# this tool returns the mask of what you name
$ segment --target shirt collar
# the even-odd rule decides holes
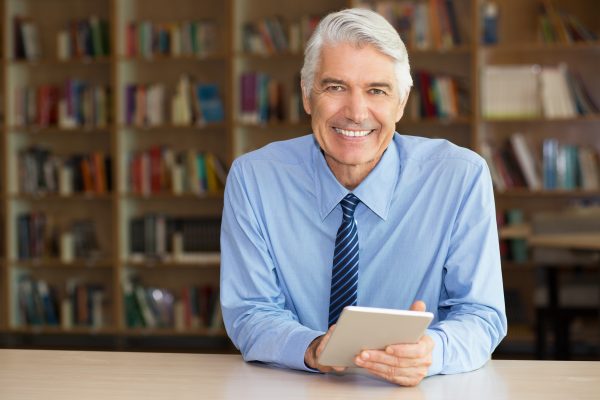
[[[366,206],[383,220],[387,218],[392,198],[397,182],[400,170],[400,159],[395,139],[398,134],[394,134],[394,138],[375,167],[357,188],[352,191],[361,201]],[[315,183],[320,215],[323,221],[329,214],[350,191],[338,182],[327,163],[316,140],[315,139],[312,155],[315,174]]]

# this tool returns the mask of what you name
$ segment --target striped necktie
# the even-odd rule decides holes
[[[344,307],[357,304],[358,275],[359,261],[359,248],[357,228],[356,222],[354,218],[354,212],[360,200],[350,192],[340,203],[342,208],[343,216],[342,222],[338,230],[336,238],[333,262],[328,327],[336,323]]]

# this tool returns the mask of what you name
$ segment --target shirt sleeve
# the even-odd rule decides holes
[[[432,360],[428,375],[458,373],[474,370],[483,366],[490,358],[493,351],[506,334],[507,330],[495,208],[493,193],[489,171],[485,162],[481,161],[478,168],[472,168],[471,178],[466,179],[451,237],[448,254],[446,260],[438,310],[439,315],[438,322],[431,325],[427,332],[435,343]]]
[[[285,299],[278,282],[277,273],[257,217],[256,206],[250,200],[239,163],[234,162],[228,177],[225,193],[221,233],[221,287],[220,294],[223,317],[227,333],[246,361],[259,361],[290,368],[311,371],[304,363],[305,351],[313,340],[324,333],[310,329],[300,324],[296,315],[285,307]]]

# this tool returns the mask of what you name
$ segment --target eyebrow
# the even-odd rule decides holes
[[[321,86],[324,86],[330,84],[334,84],[347,85],[347,84],[344,80],[333,78],[323,78],[320,82]],[[390,83],[386,82],[372,82],[367,85],[369,87],[386,88],[390,90],[392,89],[392,85]]]

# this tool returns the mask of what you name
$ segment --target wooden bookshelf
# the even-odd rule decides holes
[[[311,133],[310,120],[300,113],[297,119],[290,118],[289,100],[298,89],[298,76],[303,60],[302,47],[265,54],[244,50],[243,25],[278,16],[289,24],[354,5],[354,0],[307,0],[300,2],[283,2],[279,0],[227,0],[220,2],[199,2],[191,0],[55,0],[51,2],[35,0],[0,0],[0,152],[4,160],[0,165],[0,221],[2,236],[0,243],[0,329],[16,333],[95,333],[138,335],[225,335],[222,330],[129,329],[125,321],[122,280],[135,274],[145,285],[179,290],[184,284],[218,284],[218,254],[199,262],[132,261],[129,256],[129,219],[152,213],[170,216],[219,216],[222,209],[223,193],[193,194],[185,191],[177,195],[167,192],[139,195],[130,193],[128,162],[130,154],[165,145],[176,151],[191,149],[214,154],[229,165],[236,156],[268,143]],[[451,118],[411,116],[416,87],[412,93],[404,117],[396,127],[403,134],[445,138],[479,152],[484,142],[503,142],[515,132],[521,132],[538,142],[553,136],[567,143],[599,147],[600,114],[564,118],[502,119],[484,118],[481,109],[482,69],[490,65],[555,64],[564,62],[580,74],[593,98],[600,102],[600,81],[596,72],[599,43],[540,43],[537,30],[538,0],[499,0],[498,44],[482,44],[480,10],[484,0],[454,0],[461,43],[452,46],[421,48],[408,45],[412,70],[453,77],[460,83],[463,98],[459,115]],[[56,327],[31,327],[18,322],[16,279],[25,272],[64,288],[65,282],[74,277],[86,282],[101,281],[106,287],[103,328],[75,327],[67,331]],[[13,94],[18,85],[62,84],[70,77],[110,87],[110,122],[102,127],[17,126]],[[113,190],[104,194],[24,194],[19,192],[19,151],[38,144],[61,156],[99,151],[111,156]],[[171,96],[182,74],[189,74],[199,81],[217,83],[226,114],[222,122],[180,125],[168,120],[153,126],[126,123],[126,85],[162,83]],[[30,211],[43,211],[65,225],[74,218],[91,218],[97,222],[99,241],[106,256],[100,261],[17,260],[17,215]],[[216,47],[212,52],[199,54],[129,54],[126,44],[128,24],[145,21],[155,24],[180,24],[186,21],[214,21],[216,28]],[[252,123],[242,119],[240,78],[247,72],[262,72],[281,83],[285,102],[283,119]],[[108,21],[110,53],[106,55],[63,59],[58,56],[57,33],[74,19],[85,19],[93,15]],[[539,210],[560,210],[576,200],[599,199],[599,190],[533,190],[518,188],[495,192],[497,209],[522,208],[527,218]],[[13,17],[25,15],[37,24],[41,54],[36,60],[14,59]],[[557,4],[599,33],[596,0],[557,0]],[[535,268],[505,265],[504,272],[506,286],[532,289],[519,280],[522,273],[533,276]]]

